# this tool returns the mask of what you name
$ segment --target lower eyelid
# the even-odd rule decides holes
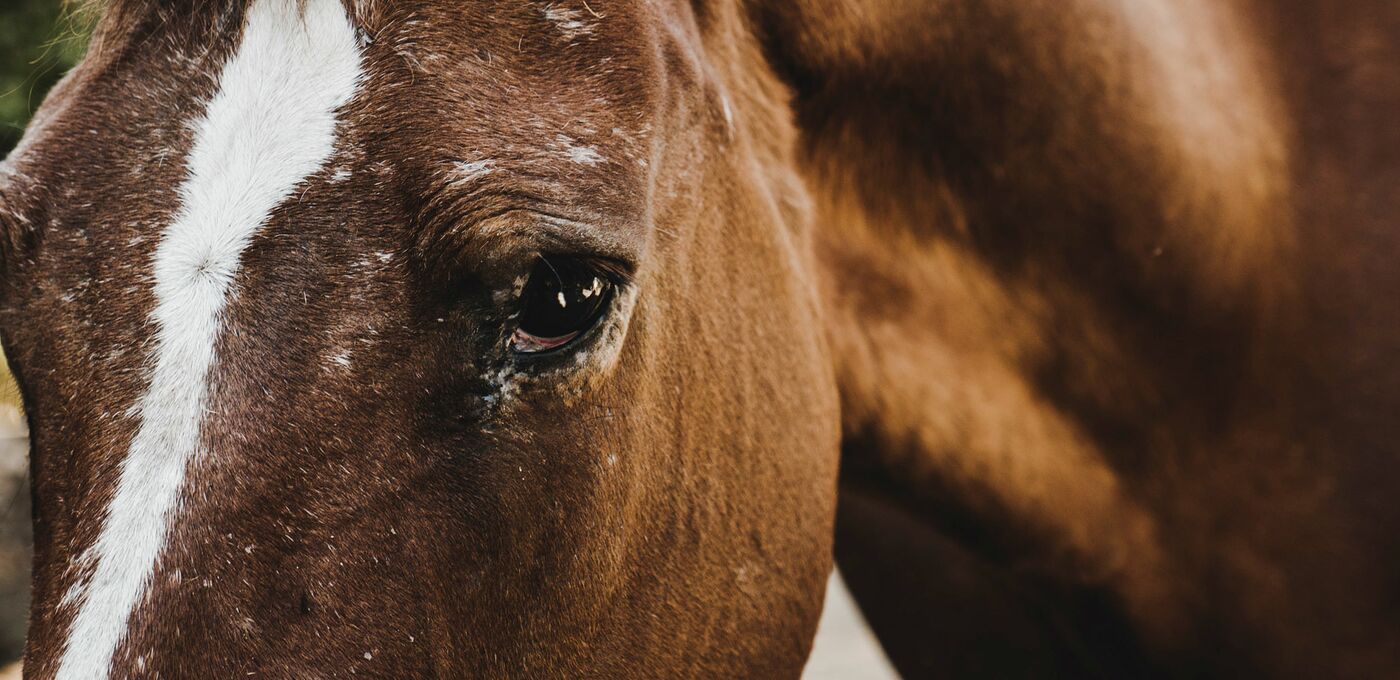
[[[542,352],[562,347],[580,336],[582,332],[578,331],[555,338],[540,338],[518,329],[512,334],[511,344],[514,351],[526,354]]]

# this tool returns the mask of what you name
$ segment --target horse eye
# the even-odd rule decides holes
[[[557,257],[547,258],[541,257],[536,263],[521,295],[522,310],[519,324],[511,340],[512,349],[523,354],[540,353],[564,346],[592,327],[605,311],[613,291],[613,283],[595,267],[578,259]]]

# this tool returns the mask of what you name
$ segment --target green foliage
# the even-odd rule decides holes
[[[86,46],[85,36],[64,6],[63,0],[0,0],[0,157],[4,156],[17,143],[28,120],[46,92],[81,56]]]

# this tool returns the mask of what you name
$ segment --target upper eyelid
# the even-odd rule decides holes
[[[438,170],[429,173],[418,188],[421,192],[410,190],[418,206],[416,218],[430,237],[448,237],[457,232],[519,210],[534,211],[547,215],[551,214],[550,206],[557,202],[548,198],[550,179],[522,172],[507,165],[491,165],[492,171],[463,177],[452,171],[460,162],[440,163]],[[575,219],[596,219],[595,215],[580,214]]]
[[[418,242],[423,258],[451,270],[472,269],[489,265],[494,259],[546,254],[594,261],[616,284],[624,285],[630,281],[637,268],[640,253],[621,237],[612,237],[596,225],[535,207],[513,207],[472,219],[455,220],[446,228],[434,229]]]
[[[610,238],[596,226],[575,221],[568,218],[546,212],[531,211],[539,220],[536,224],[544,229],[538,235],[541,252],[580,258],[600,264],[605,273],[629,280],[635,271],[639,254],[616,239]]]
[[[574,187],[567,178],[540,174],[508,162],[491,161],[490,172],[474,172],[463,176],[459,171],[462,161],[448,158],[411,175],[410,204],[417,206],[414,217],[420,231],[416,241],[423,255],[471,249],[473,243],[503,234],[513,240],[533,243],[536,251],[607,260],[619,266],[610,268],[629,276],[636,270],[647,236],[640,207],[629,203],[609,205],[607,198],[596,201],[579,198],[582,187]]]

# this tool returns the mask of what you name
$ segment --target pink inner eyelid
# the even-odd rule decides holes
[[[580,335],[581,331],[576,331],[565,335],[552,338],[542,338],[516,328],[511,340],[512,348],[517,352],[530,353],[535,353],[557,348],[566,344]]]

